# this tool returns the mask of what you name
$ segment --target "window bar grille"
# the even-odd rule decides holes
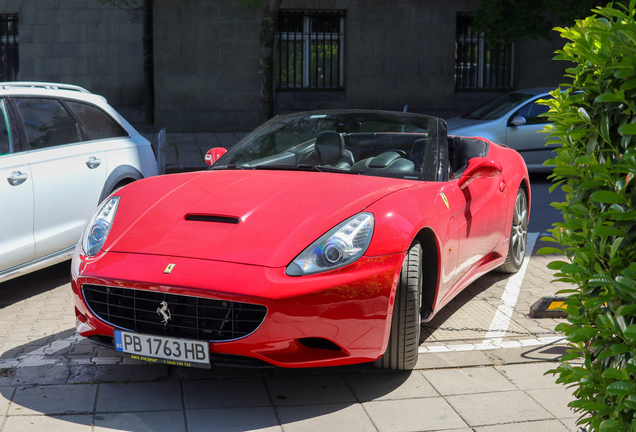
[[[5,81],[14,81],[18,79],[19,70],[18,43],[19,39],[18,34],[18,15],[0,15],[0,38],[1,42],[0,49],[0,80]]]
[[[340,12],[302,11],[283,11],[279,17],[279,25],[277,35],[277,59],[276,64],[278,69],[276,82],[279,89],[304,88],[314,90],[341,88],[343,80],[342,67],[342,50],[344,27],[344,13]]]

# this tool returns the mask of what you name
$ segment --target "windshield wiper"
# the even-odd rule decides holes
[[[237,164],[230,164],[228,165],[212,166],[208,169],[213,170],[219,170],[226,169],[231,170],[229,169],[246,170],[253,170],[254,168],[255,167],[241,165]]]
[[[260,165],[253,167],[256,169],[286,170],[310,171],[319,172],[341,173],[354,174],[360,174],[357,172],[351,172],[347,170],[326,166],[319,166],[303,164],[296,165]]]

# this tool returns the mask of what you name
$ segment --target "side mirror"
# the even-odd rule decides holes
[[[459,188],[463,190],[465,188],[474,180],[480,178],[493,178],[498,176],[502,170],[501,164],[497,161],[483,157],[474,157],[469,160],[468,166],[459,178],[458,183]]]
[[[522,116],[515,116],[510,122],[511,125],[514,126],[521,126],[526,124],[527,122],[526,118]]]
[[[205,161],[208,165],[212,165],[222,156],[227,152],[227,149],[222,147],[215,147],[208,151],[205,156]]]

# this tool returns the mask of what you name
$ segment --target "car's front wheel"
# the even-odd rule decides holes
[[[513,211],[513,217],[511,231],[509,241],[508,253],[505,262],[496,270],[506,273],[515,273],[519,270],[526,255],[528,219],[528,202],[525,190],[520,188],[517,194]]]
[[[390,333],[387,349],[383,356],[374,362],[375,367],[393,370],[412,370],[417,363],[420,338],[421,316],[422,260],[421,262],[422,249],[419,242],[415,242],[409,250],[402,266],[396,293]]]

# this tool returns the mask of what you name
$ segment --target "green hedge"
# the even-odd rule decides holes
[[[636,32],[635,9],[636,0],[632,0],[628,7],[621,4],[594,9],[593,16],[577,21],[573,27],[556,29],[568,42],[555,58],[572,62],[565,76],[573,81],[552,93],[555,99],[543,102],[550,106],[549,119],[555,123],[547,128],[552,135],[549,142],[561,144],[556,157],[546,163],[555,166],[552,178],[555,183],[552,188],[560,186],[566,193],[566,202],[552,204],[562,212],[564,222],[555,224],[547,241],[557,242],[561,246],[544,248],[539,252],[564,254],[563,259],[551,262],[548,267],[556,271],[557,280],[572,283],[573,289],[560,291],[567,294],[568,322],[556,327],[566,335],[570,348],[558,367],[550,372],[559,375],[556,381],[574,386],[576,400],[570,404],[580,415],[579,424],[588,423],[592,431],[636,431],[636,179],[636,113],[635,108],[636,86]]]

